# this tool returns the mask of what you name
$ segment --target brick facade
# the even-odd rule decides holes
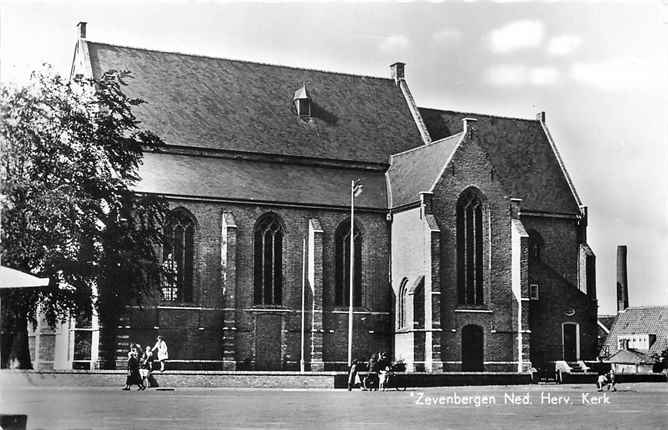
[[[346,186],[360,178],[365,187],[354,222],[362,233],[361,264],[362,306],[355,308],[353,358],[367,359],[372,352],[391,351],[411,369],[429,372],[454,371],[471,368],[488,371],[527,371],[530,365],[564,358],[564,324],[576,324],[577,358],[593,358],[596,339],[595,257],[586,243],[587,217],[541,115],[536,121],[418,108],[405,80],[402,63],[393,64],[393,80],[130,48],[89,42],[82,38],[77,43],[73,70],[92,78],[107,69],[132,70],[135,76],[127,90],[148,102],[138,117],[144,126],[160,133],[167,144],[163,151],[145,154],[137,192],[167,196],[172,209],[182,208],[195,221],[193,299],[188,303],[150,301],[143,307],[127,308],[101,351],[116,350],[118,362],[124,362],[130,343],[152,344],[159,333],[168,340],[170,361],[194,363],[220,370],[298,370],[303,354],[307,369],[316,371],[342,369],[347,365],[348,309],[335,303],[335,233],[341,224],[350,222]],[[280,304],[255,305],[255,226],[260,217],[272,211],[281,221],[282,246],[271,250],[271,259],[280,252],[281,272],[267,277],[280,277]],[[466,235],[457,220],[457,206],[462,196],[475,195],[475,206],[474,245],[461,246]],[[461,305],[458,262],[475,260],[474,300]],[[290,101],[296,82],[308,82],[315,108],[309,116],[297,116]],[[532,237],[540,237],[540,258],[531,258]],[[538,300],[531,299],[532,285],[538,285]],[[475,251],[475,256],[462,257],[464,248]],[[272,282],[269,295],[276,301]],[[399,327],[399,313],[406,323]]]
[[[348,318],[347,307],[334,306],[334,233],[341,222],[350,222],[347,211],[330,211],[318,209],[294,209],[254,205],[225,205],[213,202],[171,201],[171,208],[185,208],[198,223],[195,238],[194,303],[154,303],[142,310],[130,307],[126,323],[122,323],[119,336],[131,343],[152,344],[159,333],[168,341],[170,361],[221,361],[223,369],[240,370],[270,367],[274,370],[295,370],[299,368],[301,336],[301,302],[303,259],[303,240],[307,237],[307,279],[305,345],[307,368],[320,371],[346,367]],[[388,286],[389,262],[386,251],[389,247],[389,233],[385,213],[361,212],[355,215],[355,223],[363,233],[362,270],[363,306],[355,309],[353,357],[366,359],[374,351],[391,351],[391,299]],[[283,294],[281,306],[253,305],[253,229],[258,218],[268,212],[275,212],[285,224],[285,236],[283,240]],[[118,353],[121,362],[128,347],[120,346]]]
[[[563,323],[577,323],[579,359],[591,358],[595,355],[596,313],[595,289],[584,291],[587,259],[583,257],[583,220],[575,216],[558,216],[523,212],[522,201],[509,195],[473,134],[469,132],[430,193],[422,193],[420,201],[411,207],[387,214],[383,211],[359,211],[355,222],[363,234],[362,269],[363,306],[355,309],[353,358],[365,359],[374,351],[393,351],[395,358],[405,360],[409,370],[434,372],[463,370],[464,327],[473,326],[482,332],[482,363],[485,371],[527,371],[530,366],[563,358]],[[170,206],[187,210],[196,221],[194,303],[164,303],[141,310],[131,308],[119,332],[119,343],[151,343],[158,332],[168,339],[171,360],[220,362],[224,370],[298,370],[300,357],[302,277],[306,275],[304,354],[307,369],[318,371],[344,368],[347,360],[348,308],[335,306],[335,230],[350,219],[346,210],[234,204],[206,201],[173,199]],[[483,304],[463,305],[458,302],[456,203],[464,191],[473,187],[483,197]],[[282,251],[283,288],[281,306],[253,305],[253,232],[256,221],[267,212],[275,212],[285,227]],[[398,327],[396,318],[401,282],[406,282],[406,327]],[[529,236],[538,234],[541,239],[540,261],[529,259]],[[531,284],[538,284],[539,300],[531,300]],[[121,345],[119,358],[126,353]]]
[[[427,200],[423,197],[418,206],[395,212],[392,225],[392,274],[394,295],[398,294],[401,283],[407,279],[409,284],[423,278],[437,280],[439,288],[432,291],[432,303],[425,302],[427,310],[432,309],[432,324],[439,327],[438,344],[429,342],[418,323],[423,306],[414,302],[415,296],[410,296],[406,303],[410,327],[395,329],[395,354],[408,362],[409,368],[422,369],[426,359],[420,351],[438,352],[438,361],[446,371],[462,370],[462,329],[472,324],[481,328],[483,333],[483,362],[485,371],[527,371],[531,366],[564,358],[562,347],[562,324],[577,323],[579,332],[579,359],[592,359],[595,353],[596,315],[595,284],[589,283],[590,291],[580,291],[588,273],[594,273],[581,267],[585,262],[581,254],[585,236],[586,220],[573,216],[522,214],[522,200],[513,198],[496,175],[487,155],[478,144],[474,123],[469,126],[469,133],[455,152]],[[483,253],[484,305],[462,305],[458,303],[457,278],[457,249],[456,206],[459,196],[472,186],[484,197],[484,236]],[[529,233],[539,233],[543,240],[539,262],[531,262],[529,258]],[[539,287],[539,300],[530,300],[530,285],[538,283]],[[436,230],[424,231],[423,226],[429,222],[433,223]],[[433,231],[439,231],[437,244],[430,238]],[[425,366],[426,371],[439,371],[433,367]]]

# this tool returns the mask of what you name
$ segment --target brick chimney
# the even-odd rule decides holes
[[[86,39],[86,30],[87,22],[82,21],[77,24],[77,26],[80,40],[81,39]]]
[[[617,247],[617,311],[621,312],[628,308],[628,292],[627,269],[627,245],[621,245]]]
[[[391,70],[391,75],[393,79],[394,79],[396,84],[399,84],[399,81],[401,81],[405,79],[404,69],[405,67],[405,63],[400,62],[396,62],[390,66]]]

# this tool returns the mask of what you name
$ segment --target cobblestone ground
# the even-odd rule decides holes
[[[640,383],[618,385],[619,391],[607,393],[602,397],[589,385],[553,385],[493,387],[454,387],[411,389],[405,392],[368,392],[335,390],[199,389],[180,389],[172,391],[125,392],[108,388],[22,388],[0,387],[0,414],[26,414],[29,429],[246,429],[284,428],[289,429],[469,429],[636,429],[668,429],[668,383]]]

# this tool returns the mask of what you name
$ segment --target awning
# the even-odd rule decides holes
[[[43,287],[48,286],[49,282],[49,278],[39,278],[30,274],[25,273],[15,269],[9,268],[4,266],[0,266],[0,289],[20,288]]]

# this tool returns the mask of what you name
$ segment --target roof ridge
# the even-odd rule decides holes
[[[533,118],[523,118],[499,115],[478,113],[474,112],[468,112],[453,110],[436,108],[426,107],[419,107],[419,109],[427,109],[435,111],[466,115],[472,115],[491,118],[507,119],[512,120],[517,120],[531,122],[537,122],[540,120]]]
[[[111,46],[119,48],[129,49],[184,56],[215,60],[220,60],[259,65],[284,68],[296,70],[309,71],[347,76],[353,77],[375,79],[392,82],[394,82],[392,78],[341,72],[329,70],[294,66],[278,64],[247,60],[224,57],[217,57],[209,55],[188,53],[173,51],[132,46],[115,44],[103,42],[98,42],[86,40],[87,43],[101,45]]]
[[[626,308],[623,312],[630,310],[637,309],[658,309],[656,308],[664,309],[668,310],[668,305],[644,305],[642,306],[630,306]]]
[[[463,131],[458,132],[458,133],[439,139],[428,144],[424,144],[395,154],[391,154],[391,158],[404,155],[408,153],[427,148],[440,143],[459,137],[463,132]]]

